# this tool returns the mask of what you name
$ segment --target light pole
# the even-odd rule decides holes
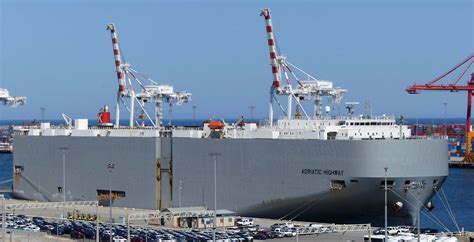
[[[109,236],[110,242],[112,242],[112,233],[111,235],[112,227],[112,190],[112,172],[115,166],[115,164],[114,163],[110,163],[106,165],[109,172],[109,213],[110,231]]]
[[[213,233],[213,242],[217,241],[215,236],[217,227],[216,228],[217,221],[217,217],[216,213],[217,209],[217,184],[217,174],[216,170],[217,166],[217,157],[221,155],[222,154],[217,152],[216,152],[209,153],[209,156],[215,158],[213,159],[214,163],[214,214]]]
[[[385,227],[384,231],[385,239],[384,241],[388,241],[388,236],[387,231],[388,223],[387,219],[388,215],[387,210],[387,172],[388,168],[386,166],[384,169],[385,173],[384,178],[384,188],[385,202],[384,213]]]
[[[178,200],[178,207],[181,207],[181,197],[182,185],[182,181],[179,181],[179,185]]]
[[[255,106],[251,105],[253,106],[249,106],[251,117],[252,122],[254,119],[254,114],[253,116],[254,112]]]
[[[417,241],[420,242],[420,215],[422,207],[421,208],[420,197],[420,192],[418,192],[418,208],[419,210],[417,214],[417,230],[418,236]]]
[[[46,108],[42,107],[40,108],[41,114],[41,122],[44,122],[44,116]]]
[[[197,106],[195,105],[192,106],[193,110],[193,125],[196,125],[196,110]]]
[[[170,101],[169,106],[169,111],[168,109],[169,113],[169,118],[168,116],[169,120],[168,124],[171,128],[172,124],[172,104]]]
[[[0,198],[2,201],[2,240],[5,242],[6,240],[6,226],[5,205],[5,199],[4,194],[0,194]]]
[[[62,151],[62,172],[63,178],[62,193],[63,202],[66,202],[66,151],[69,149],[66,147],[62,147],[58,148]],[[63,207],[62,217],[64,218],[65,213],[64,209],[66,209]]]
[[[448,136],[447,129],[447,107],[448,103],[446,102],[443,103],[444,107],[444,115],[445,131],[445,136]]]

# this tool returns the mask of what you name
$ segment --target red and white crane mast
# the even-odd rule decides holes
[[[300,109],[308,119],[309,117],[301,104],[300,100],[307,100],[314,99],[314,118],[320,118],[322,113],[321,111],[322,99],[323,96],[328,96],[333,98],[335,102],[339,102],[343,95],[347,90],[333,86],[332,81],[327,81],[319,80],[310,75],[288,61],[285,55],[280,55],[277,51],[275,37],[273,30],[272,20],[269,8],[266,8],[261,10],[260,16],[264,16],[265,20],[266,29],[273,81],[270,91],[269,114],[268,118],[270,127],[273,123],[273,102],[276,101],[284,114],[285,111],[276,98],[274,94],[288,96],[288,103],[286,111],[287,119],[292,119],[292,100],[294,99],[296,103],[296,107]],[[300,80],[290,67],[290,66],[298,71],[303,75],[307,76],[308,80]],[[297,82],[296,88],[292,88],[289,75]],[[285,75],[286,85],[282,87],[281,85],[282,73]]]
[[[118,88],[116,106],[116,118],[115,123],[116,121],[116,127],[120,126],[119,125],[120,115],[120,98],[124,96],[125,96],[126,92],[125,87],[125,78],[122,61],[118,38],[115,26],[113,23],[109,23],[111,24],[107,24],[107,30],[110,30],[114,56],[117,75],[118,84]]]
[[[173,104],[180,105],[188,102],[191,98],[191,93],[183,91],[179,92],[174,91],[172,86],[164,84],[159,84],[146,76],[133,69],[130,64],[122,62],[122,54],[119,45],[117,32],[114,24],[112,23],[107,24],[107,30],[110,30],[111,34],[113,49],[116,70],[119,87],[117,92],[116,113],[115,127],[119,127],[120,113],[120,104],[122,103],[130,115],[129,122],[129,126],[133,127],[135,124],[134,118],[135,100],[141,109],[142,114],[140,116],[144,118],[145,115],[154,127],[160,128],[161,124],[162,114],[162,103],[165,102],[169,103],[171,117],[171,108]],[[155,104],[155,121],[148,113],[145,107],[145,103],[151,103]],[[132,85],[132,81],[136,82],[141,89],[136,91]],[[130,107],[123,100],[123,98],[130,98]],[[144,84],[139,78],[143,78],[150,82],[150,84]],[[141,125],[137,123],[139,126],[144,125],[143,121]]]
[[[270,12],[268,8],[261,10],[261,16],[264,16],[266,24],[267,39],[268,43],[269,50],[271,63],[271,67],[273,75],[273,81],[270,92],[269,113],[269,124],[272,125],[273,119],[273,108],[274,92],[281,92],[280,81],[279,65],[277,60],[278,56],[276,48],[276,44],[274,36],[272,22]]]

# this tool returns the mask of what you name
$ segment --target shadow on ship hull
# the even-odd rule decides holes
[[[363,178],[349,184],[345,188],[338,190],[334,189],[326,192],[303,197],[288,199],[276,199],[269,201],[265,201],[261,204],[254,206],[239,213],[244,216],[262,217],[266,218],[342,224],[369,223],[373,226],[384,226],[384,208],[385,208],[383,183],[380,182],[381,178]],[[402,225],[415,225],[418,211],[421,206],[418,200],[425,206],[435,194],[433,186],[440,187],[444,181],[446,177],[430,177],[426,178],[407,178],[387,179],[395,182],[389,186],[389,190],[387,194],[388,200],[388,224],[391,226]],[[404,205],[400,207],[395,204],[400,202]],[[412,184],[404,184],[408,180]]]

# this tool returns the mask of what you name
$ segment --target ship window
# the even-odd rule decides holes
[[[62,187],[60,186],[58,187],[57,188],[58,193],[62,193]]]
[[[408,185],[412,182],[410,180],[405,180],[405,185]]]
[[[14,170],[16,174],[22,173],[24,170],[24,166],[16,165],[15,164],[15,169]]]
[[[395,184],[396,183],[392,180],[387,180],[387,188],[393,188]],[[381,181],[380,185],[380,189],[381,188],[383,189],[385,186],[385,181]]]
[[[341,190],[345,188],[346,187],[345,182],[344,180],[331,180],[330,186],[331,190]]]
[[[356,179],[352,179],[349,181],[354,182],[358,182],[358,180]]]

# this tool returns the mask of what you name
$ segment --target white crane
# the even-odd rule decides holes
[[[133,69],[131,65],[122,61],[122,54],[120,49],[115,25],[112,23],[107,24],[107,30],[110,30],[111,34],[113,49],[118,82],[119,87],[118,87],[116,107],[116,115],[115,126],[119,128],[120,110],[120,103],[122,103],[130,114],[129,127],[134,126],[134,106],[136,101],[140,107],[142,112],[141,116],[146,116],[150,121],[154,127],[161,127],[162,111],[162,104],[165,102],[169,103],[170,111],[173,104],[180,105],[188,102],[191,98],[191,93],[185,92],[178,92],[174,91],[172,86],[163,84],[159,84],[146,76]],[[145,103],[153,103],[155,106],[155,120],[148,113],[145,108]],[[132,84],[132,79],[136,82],[141,89],[136,92]],[[130,107],[127,106],[123,99],[124,98],[130,98]],[[146,80],[150,83],[149,84],[145,84],[139,79],[142,78]]]
[[[314,118],[320,118],[322,114],[322,97],[325,96],[332,97],[336,103],[341,101],[343,94],[348,90],[337,87],[333,87],[333,83],[331,81],[319,80],[304,71],[288,61],[285,55],[280,55],[277,51],[277,45],[273,31],[273,27],[270,13],[270,9],[266,8],[261,10],[261,14],[265,19],[267,36],[267,40],[269,48],[269,53],[273,78],[270,94],[269,113],[269,124],[272,125],[273,119],[273,102],[277,101],[281,109],[287,116],[290,119],[292,115],[292,99],[296,100],[297,108],[300,108],[306,117],[310,118],[300,103],[301,100],[314,100]],[[288,96],[288,104],[286,112],[275,97],[275,94]],[[301,80],[292,69],[293,68],[307,77],[307,80]],[[297,85],[294,89],[291,84],[290,78],[296,79]],[[286,85],[281,87],[282,73],[284,74],[286,81]]]
[[[27,98],[23,96],[10,96],[9,91],[6,89],[0,88],[0,103],[1,101],[3,105],[14,107],[17,107],[25,104]]]

